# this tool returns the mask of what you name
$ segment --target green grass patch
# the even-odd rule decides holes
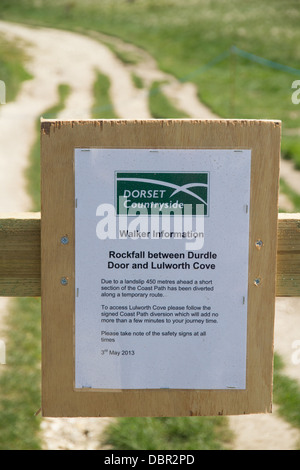
[[[292,203],[294,207],[294,212],[300,212],[300,194],[296,192],[287,184],[285,180],[281,179],[280,180],[280,192],[286,195]],[[299,190],[300,192],[300,187]]]
[[[210,418],[202,417],[176,417],[174,418],[121,418],[107,428],[106,433],[106,444],[111,446],[117,450],[219,450],[226,449],[226,443],[229,443],[232,436],[228,430],[227,419],[223,417]]]
[[[166,96],[163,91],[163,83],[159,82],[154,82],[149,92],[149,107],[151,115],[156,119],[172,119],[187,118],[188,116],[182,111],[176,108]]]
[[[116,450],[223,450],[230,449],[233,436],[228,427],[228,421],[226,417],[182,417],[178,418],[122,418],[109,425],[105,434],[105,444]],[[280,357],[275,353],[274,370],[274,401],[278,406],[279,415],[296,428],[300,428],[300,388],[298,382],[283,374],[284,365]]]
[[[282,154],[283,158],[290,160],[293,160],[295,169],[299,170],[300,172],[300,135],[298,136],[289,136],[285,135],[283,138],[282,145]],[[299,190],[300,192],[300,187]]]
[[[275,353],[274,368],[274,401],[279,407],[278,411],[281,416],[293,426],[300,429],[300,388],[299,383],[295,380],[287,376],[283,373],[284,365],[282,359]]]
[[[92,119],[113,119],[117,118],[113,106],[110,95],[110,86],[111,86],[109,78],[105,75],[99,72],[97,72],[96,80],[95,80],[93,92],[94,94],[94,102],[92,112]]]
[[[131,76],[133,82],[136,88],[141,89],[145,88],[144,87],[144,83],[141,77],[139,76],[134,73],[132,73]]]
[[[15,41],[13,42],[6,39],[0,34],[0,80],[5,83],[6,93],[6,101],[7,103],[15,99],[19,91],[23,81],[31,79],[32,77],[26,70],[26,65],[27,57],[23,50],[21,42]]]
[[[30,195],[32,200],[33,207],[32,208],[33,211],[38,212],[41,210],[40,201],[40,119],[38,119],[36,123],[36,132],[38,137],[35,142],[30,152],[29,159],[29,165],[26,171],[27,191]],[[70,92],[70,87],[64,84],[60,84],[58,88],[58,102],[52,107],[44,112],[42,116],[45,119],[54,119],[60,111],[64,109],[65,102]]]
[[[134,53],[133,51],[127,50],[124,49],[119,47],[111,41],[107,40],[101,39],[101,42],[107,46],[114,54],[118,59],[126,65],[133,65],[137,64],[140,60],[140,59],[139,55]]]
[[[40,353],[40,339],[41,335],[40,326],[41,313],[40,308],[40,299],[30,298],[32,299],[19,299],[12,302],[13,307],[9,313],[7,322],[8,332],[6,340],[6,364],[1,371],[0,378],[0,450],[38,450],[41,446],[39,433],[40,425],[40,418],[34,415],[40,409]]]

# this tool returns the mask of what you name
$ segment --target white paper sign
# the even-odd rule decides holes
[[[251,150],[158,149],[75,149],[75,268],[76,290],[75,321],[75,389],[246,389],[247,307]]]

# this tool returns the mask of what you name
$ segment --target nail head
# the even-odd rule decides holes
[[[68,244],[69,240],[67,236],[63,236],[62,238],[61,236],[61,243],[64,245]]]
[[[256,241],[255,245],[257,249],[261,249],[263,245],[263,241],[259,239],[259,240]]]
[[[64,277],[62,277],[60,282],[62,283],[60,284],[64,286],[68,284],[68,278]]]

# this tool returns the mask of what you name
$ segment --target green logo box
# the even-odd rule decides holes
[[[117,215],[124,215],[142,213],[140,214],[178,215],[176,214],[200,215],[209,216],[209,172],[165,172],[161,173],[143,172],[115,172],[116,204]]]

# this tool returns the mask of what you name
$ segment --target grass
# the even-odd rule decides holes
[[[40,450],[40,419],[34,415],[40,407],[40,314],[40,299],[31,299],[19,299],[12,302],[12,307],[9,313],[7,323],[8,332],[6,340],[6,359],[7,363],[0,375],[0,450]]]
[[[296,136],[286,135],[283,140],[282,145],[282,157],[288,160],[293,160],[294,165],[295,169],[300,170],[300,133],[298,137]]]
[[[132,73],[131,76],[133,82],[136,88],[141,89],[145,88],[144,87],[144,83],[142,78],[134,73]]]
[[[223,450],[230,449],[233,436],[228,427],[227,418],[223,417],[210,418],[204,417],[185,417],[181,418],[122,418],[109,425],[106,431],[105,444],[116,450]],[[300,390],[299,383],[284,374],[284,365],[281,358],[275,353],[274,364],[274,389],[273,398],[278,407],[278,414],[295,428],[300,429]]]
[[[0,8],[0,18],[38,25],[45,25],[88,33],[92,31],[118,37],[143,48],[156,58],[160,68],[182,80],[191,80],[197,85],[200,99],[217,114],[224,118],[280,119],[284,123],[283,146],[289,148],[293,159],[300,160],[299,146],[289,146],[285,129],[300,128],[300,106],[292,103],[292,81],[300,78],[300,74],[272,68],[272,63],[276,63],[296,69],[300,69],[300,30],[298,26],[300,18],[300,4],[290,1],[274,0],[273,2],[256,0],[249,2],[245,0],[229,0],[225,2],[214,0],[143,0],[132,2],[125,0],[88,0],[84,2],[80,0],[45,0],[41,1],[29,0],[2,0]],[[231,46],[269,60],[268,65],[262,65],[251,58],[235,54]]]
[[[109,78],[105,75],[99,72],[97,72],[93,90],[94,94],[94,102],[92,112],[92,119],[114,119],[117,117],[113,108],[113,107],[110,95],[110,82]]]
[[[32,211],[38,212],[41,210],[40,203],[40,137],[39,139],[40,131],[40,119],[38,119],[36,123],[36,128],[37,138],[30,152],[29,159],[29,165],[26,171],[27,186],[27,190],[31,197],[33,205]],[[60,111],[64,109],[65,102],[70,92],[70,87],[64,84],[60,84],[58,88],[58,102],[52,107],[44,112],[42,117],[45,119],[54,119]]]
[[[162,88],[164,84],[159,82],[154,82],[150,90],[149,95],[149,107],[151,115],[156,119],[162,119],[162,118],[166,119],[187,118],[188,116],[182,111],[177,109],[170,101],[163,92]]]
[[[106,443],[117,450],[225,450],[231,439],[231,432],[228,430],[226,418],[222,417],[211,418],[201,417],[180,417],[176,418],[122,418],[109,426],[106,432]]]
[[[140,59],[139,55],[134,53],[133,51],[125,50],[119,47],[107,38],[106,39],[100,38],[100,41],[108,47],[118,59],[126,65],[134,65],[138,63]],[[96,37],[97,38],[98,37],[94,35],[94,37]]]
[[[286,195],[292,203],[294,207],[293,212],[300,213],[300,194],[295,192],[286,182],[285,180],[281,179],[280,180],[280,192]]]
[[[6,103],[13,101],[19,92],[22,82],[32,78],[32,77],[26,70],[25,66],[27,58],[26,54],[23,51],[21,43],[17,41],[13,43],[5,39],[4,37],[0,35],[0,80],[5,83],[6,95]]]
[[[275,355],[274,362],[274,399],[276,403],[279,407],[278,411],[281,417],[287,421],[296,428],[300,429],[300,392],[299,383],[295,380],[290,378],[283,373],[284,365],[281,358],[277,355]]]

